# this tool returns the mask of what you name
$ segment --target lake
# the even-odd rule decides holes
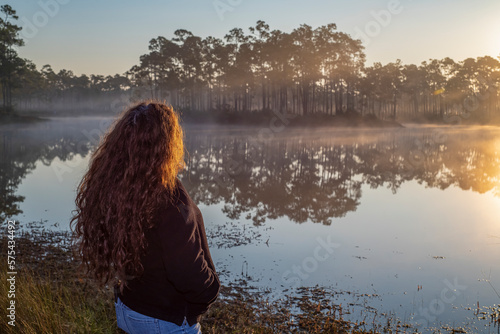
[[[500,127],[459,125],[433,126],[408,125],[395,129],[353,129],[323,128],[308,130],[289,127],[229,127],[186,125],[187,169],[179,176],[203,214],[212,255],[223,284],[245,284],[251,289],[267,291],[270,299],[278,299],[302,286],[319,286],[336,292],[331,298],[351,311],[345,318],[364,320],[367,324],[387,322],[386,317],[410,324],[422,332],[460,327],[470,332],[498,333],[499,328],[487,319],[492,307],[500,303]],[[87,168],[91,152],[113,120],[108,117],[67,117],[34,124],[0,126],[1,188],[3,199],[0,214],[22,222],[40,221],[50,229],[68,229],[77,185]]]

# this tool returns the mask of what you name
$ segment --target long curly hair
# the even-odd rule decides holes
[[[157,207],[172,198],[175,189],[177,173],[185,167],[184,157],[183,134],[178,115],[171,107],[156,101],[144,101],[123,112],[103,138],[91,158],[88,170],[77,188],[76,209],[70,223],[73,233],[73,249],[81,260],[79,270],[91,275],[102,286],[116,279],[124,283],[120,285],[121,291],[131,277],[140,275],[144,269],[140,261],[141,255],[147,245],[145,238],[145,230],[153,226],[152,218]]]

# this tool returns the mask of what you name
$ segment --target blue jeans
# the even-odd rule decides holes
[[[176,334],[201,334],[201,328],[199,323],[194,324],[193,326],[189,326],[189,325],[185,318],[183,324],[180,326],[174,323],[150,317],[134,311],[128,307],[118,298],[115,304],[115,308],[118,327],[130,334],[150,334],[148,333],[157,334],[169,333]]]

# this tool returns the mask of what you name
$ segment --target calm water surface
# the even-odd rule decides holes
[[[422,332],[449,327],[462,327],[471,332],[499,333],[489,320],[481,320],[482,313],[500,302],[500,131],[497,127],[440,126],[426,127],[409,125],[403,129],[376,130],[320,129],[309,131],[294,129],[186,126],[187,168],[180,176],[188,191],[203,213],[213,257],[224,284],[243,282],[256,289],[268,291],[270,299],[277,299],[301,286],[322,286],[336,291],[333,300],[353,313],[345,316],[371,323],[384,321],[384,315],[412,324]],[[21,222],[41,221],[53,229],[68,229],[77,185],[87,168],[91,151],[111,123],[111,118],[61,118],[34,125],[0,126],[2,219],[9,215]]]

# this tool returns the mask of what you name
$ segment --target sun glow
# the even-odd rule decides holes
[[[490,54],[493,58],[500,59],[500,22],[496,22],[494,27],[493,25],[492,29],[493,28],[490,36],[489,43],[491,46],[491,54]]]

